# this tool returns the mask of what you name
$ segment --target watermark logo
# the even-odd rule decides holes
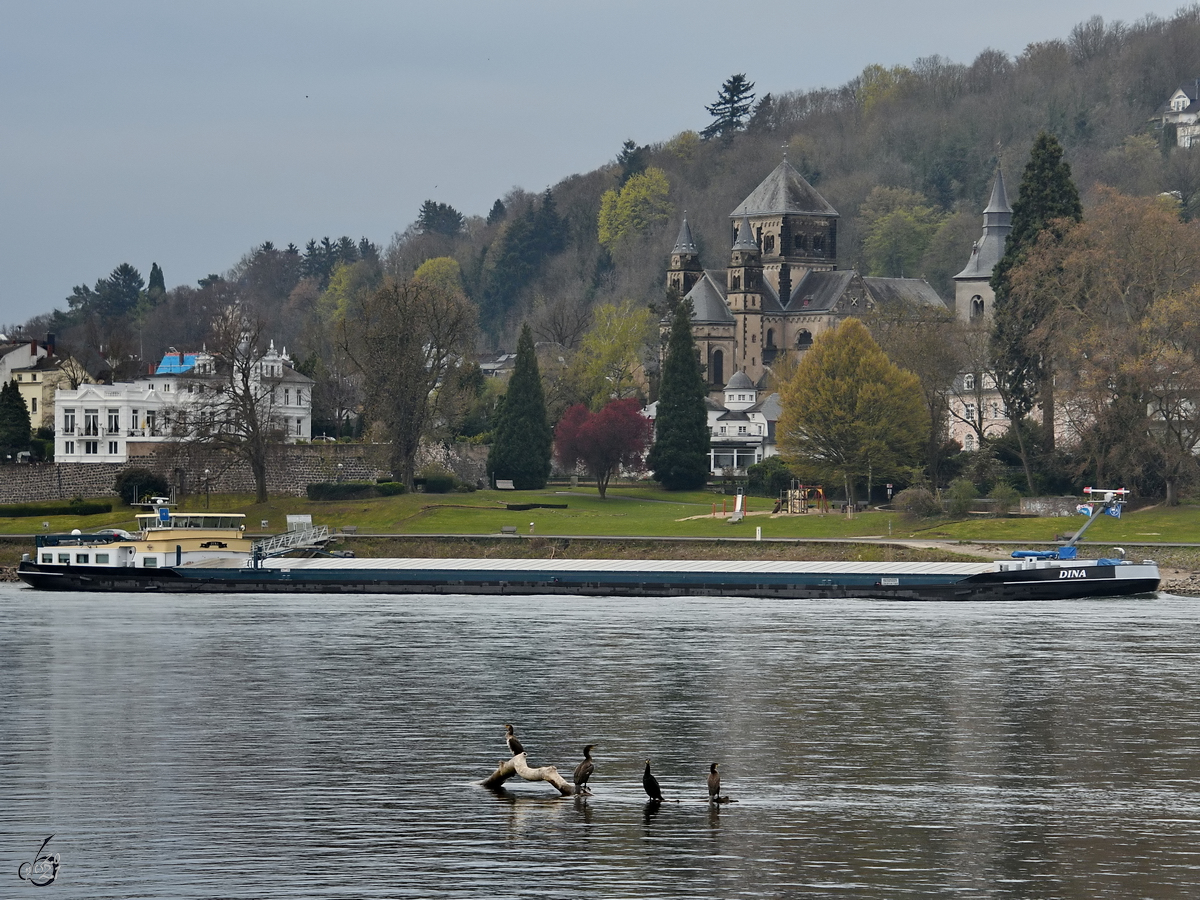
[[[28,861],[21,863],[18,869],[18,875],[21,880],[28,881],[34,886],[40,887],[52,884],[57,878],[60,868],[60,857],[59,853],[47,854],[43,853],[46,846],[54,836],[53,833],[43,841],[32,862]]]

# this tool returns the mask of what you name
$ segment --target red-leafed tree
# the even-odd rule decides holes
[[[581,465],[596,479],[600,497],[604,499],[610,478],[622,469],[640,471],[644,470],[644,455],[652,437],[652,424],[641,414],[638,400],[626,399],[611,402],[594,414],[583,404],[574,405],[566,411],[555,430],[555,454],[561,468],[570,471]]]

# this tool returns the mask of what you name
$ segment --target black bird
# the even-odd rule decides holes
[[[595,745],[589,744],[583,747],[584,759],[576,767],[573,774],[573,780],[577,794],[585,792],[591,793],[587,788],[587,783],[593,773],[595,768],[591,756],[591,751]]]
[[[721,779],[718,770],[718,763],[713,762],[710,767],[710,772],[707,779],[709,798],[711,802],[720,802],[720,793]]]
[[[515,756],[524,752],[524,748],[520,741],[515,735],[513,727],[510,723],[505,726],[506,732],[506,743],[512,755]]]
[[[647,759],[645,769],[642,780],[643,786],[651,801],[655,803],[662,802],[664,798],[659,783],[650,770],[650,760]]]

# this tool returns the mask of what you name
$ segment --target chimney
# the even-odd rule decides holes
[[[46,348],[48,355],[52,357],[55,356],[55,333],[47,333],[46,338]]]

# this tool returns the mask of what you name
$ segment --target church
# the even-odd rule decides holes
[[[923,279],[865,277],[852,269],[837,268],[837,230],[839,214],[786,159],[730,214],[732,246],[726,269],[705,269],[685,216],[668,264],[667,284],[693,303],[693,334],[710,389],[718,395],[736,373],[744,373],[755,386],[764,388],[771,365],[784,354],[799,355],[809,348],[816,336],[846,317],[863,315],[878,303],[899,302],[932,305],[945,309],[945,303]]]

